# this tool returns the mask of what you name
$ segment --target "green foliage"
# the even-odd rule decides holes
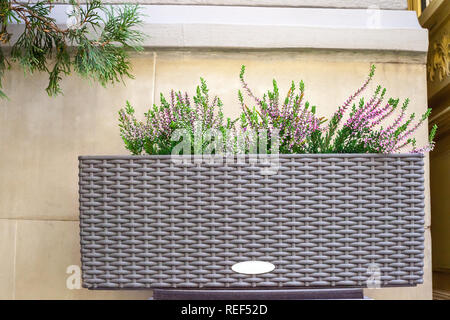
[[[134,154],[140,154],[144,151],[149,154],[170,154],[172,150],[180,142],[170,139],[177,128],[187,130],[189,143],[189,153],[199,154],[208,150],[208,144],[201,139],[196,141],[197,136],[203,137],[210,128],[222,134],[224,149],[228,152],[263,153],[272,152],[271,148],[275,144],[279,147],[273,152],[288,153],[389,153],[404,152],[407,147],[414,153],[433,150],[437,125],[430,130],[429,144],[421,148],[416,148],[417,140],[411,135],[430,117],[431,109],[427,110],[416,122],[414,112],[407,117],[406,113],[410,100],[406,99],[398,111],[400,99],[389,98],[385,104],[386,89],[378,85],[369,99],[361,97],[358,103],[356,98],[362,94],[374,76],[375,67],[371,66],[368,78],[337,110],[328,122],[322,117],[317,116],[317,107],[304,100],[305,84],[301,80],[297,87],[293,81],[284,99],[280,97],[280,91],[277,81],[273,80],[271,89],[260,98],[251,91],[244,78],[246,68],[242,65],[239,76],[242,87],[237,96],[242,108],[240,116],[236,120],[225,119],[222,109],[223,105],[218,96],[211,99],[205,80],[201,77],[192,106],[187,94],[171,91],[170,102],[161,94],[161,106],[154,105],[146,114],[146,122],[139,122],[134,117],[134,111],[129,104],[119,112],[120,119],[121,134],[127,148]],[[252,99],[253,105],[247,103],[243,93]]]
[[[438,126],[435,123],[430,131],[429,138],[429,143],[433,143],[434,138],[436,134]]]
[[[245,71],[245,66],[241,66],[240,79],[243,88],[247,94],[257,106],[247,107],[242,94],[239,90],[238,95],[242,110],[240,129],[250,129],[255,132],[259,132],[263,131],[267,133],[267,151],[275,140],[281,153],[299,153],[304,152],[306,137],[311,135],[320,125],[326,119],[315,116],[316,110],[316,106],[311,106],[308,101],[304,102],[305,85],[303,81],[300,81],[297,88],[293,80],[291,85],[284,99],[280,99],[280,94],[277,80],[273,80],[273,88],[263,95],[262,99],[256,97],[254,93],[250,90],[244,79]],[[248,145],[252,142],[248,140]]]
[[[66,28],[61,28],[51,16],[54,1],[38,1],[34,3],[21,2],[12,0],[0,0],[0,41],[9,45],[12,34],[8,32],[11,24],[23,24],[25,28],[12,45],[10,55],[11,61],[19,64],[26,73],[43,72],[49,74],[49,82],[46,90],[48,95],[52,96],[62,93],[60,82],[63,76],[69,75],[74,71],[83,77],[97,81],[103,85],[123,81],[124,76],[132,78],[130,71],[129,51],[133,50],[140,51],[143,34],[135,28],[141,24],[141,16],[138,5],[129,5],[108,8],[100,0],[88,0],[85,5],[79,7],[76,0],[70,0],[74,10],[67,17],[74,23]],[[2,88],[1,81],[9,63],[0,47],[0,89]],[[5,98],[5,94],[0,90],[0,94]]]
[[[119,112],[119,124],[121,135],[127,149],[134,155],[138,155],[144,152],[148,154],[171,154],[173,149],[181,142],[179,138],[173,140],[173,136],[178,130],[187,141],[190,154],[203,154],[211,148],[211,143],[218,144],[218,150],[214,149],[209,153],[214,154],[226,150],[225,141],[230,141],[234,126],[236,121],[224,117],[222,101],[217,97],[210,97],[208,88],[205,80],[201,78],[192,103],[187,93],[183,95],[180,91],[176,92],[172,90],[169,99],[165,98],[163,94],[160,95],[160,105],[155,105],[145,113],[145,121],[138,121],[134,115],[134,110],[128,102]],[[223,137],[222,141],[214,140],[218,133]],[[207,134],[211,135],[211,140],[203,139]]]

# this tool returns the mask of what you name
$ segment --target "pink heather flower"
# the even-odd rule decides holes
[[[360,95],[366,88],[370,82],[373,76],[372,72],[362,86],[352,95],[347,99],[343,105],[338,108],[333,117],[335,117],[340,121],[348,107],[356,97]]]
[[[389,103],[387,103],[383,109],[382,109],[378,118],[376,119],[371,123],[371,127],[374,127],[378,125],[383,121],[389,117],[391,115],[392,115],[395,109],[396,108]]]
[[[433,150],[435,146],[435,144],[436,143],[432,142],[431,143],[425,146],[426,147],[418,148],[420,149],[415,148],[410,152],[412,153],[424,153],[429,152]]]

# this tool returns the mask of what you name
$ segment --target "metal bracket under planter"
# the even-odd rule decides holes
[[[352,299],[364,299],[363,290],[361,289],[300,289],[278,290],[182,290],[170,289],[166,290],[162,289],[155,289],[153,292],[153,296],[152,300],[305,300]]]
[[[382,287],[413,286],[422,283],[424,248],[424,179],[423,154],[281,154],[268,161],[251,161],[249,156],[233,158],[214,156],[199,161],[184,156],[88,156],[79,158],[80,231],[83,286],[92,289],[241,289],[360,288],[375,285]],[[241,274],[232,270],[247,269],[241,263],[255,260],[275,265],[273,270],[262,265],[267,272],[259,274]]]

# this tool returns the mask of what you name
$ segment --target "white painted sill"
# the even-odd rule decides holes
[[[390,51],[403,51],[421,53],[426,55],[428,47],[428,31],[420,27],[415,13],[411,11],[398,10],[296,8],[179,5],[178,5],[142,5],[142,12],[146,15],[142,30],[149,35],[144,44],[145,48],[191,48],[234,49],[268,49],[301,48]],[[53,14],[59,24],[65,25],[67,5],[56,5]]]

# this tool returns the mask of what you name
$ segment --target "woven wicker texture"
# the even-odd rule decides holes
[[[154,288],[349,287],[366,287],[368,277],[381,278],[381,286],[413,286],[422,282],[424,238],[424,180],[422,155],[340,155],[279,155],[279,170],[273,175],[264,175],[260,169],[267,165],[260,162],[212,160],[201,163],[188,162],[184,163],[174,162],[170,156],[88,156],[79,158],[80,225],[83,286],[93,289]],[[272,272],[256,275],[238,274],[231,270],[232,264],[250,260],[261,260],[273,263],[276,267]],[[379,267],[380,273],[370,272],[372,263]]]

